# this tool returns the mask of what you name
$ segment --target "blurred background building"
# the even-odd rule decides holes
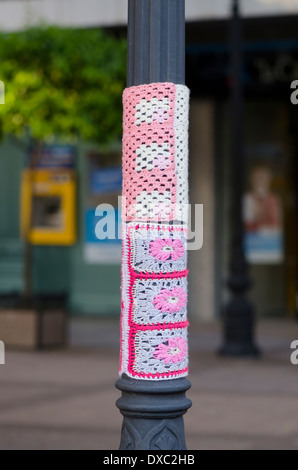
[[[261,317],[295,317],[297,310],[297,266],[298,262],[297,235],[298,167],[297,108],[290,102],[292,80],[298,80],[298,2],[294,0],[242,0],[242,10],[244,19],[245,63],[242,77],[245,85],[246,173],[246,191],[243,195],[246,232],[246,250],[251,269],[253,284],[251,296]],[[231,4],[230,0],[186,0],[186,81],[191,91],[190,142],[190,188],[192,204],[204,204],[204,242],[202,250],[189,252],[190,264],[190,314],[193,319],[210,320],[218,317],[227,295],[224,280],[227,276],[230,238],[231,170],[231,139],[229,111],[231,76],[228,45]],[[96,239],[95,226],[98,221],[95,210],[99,203],[117,204],[117,197],[121,191],[121,147],[119,141],[107,148],[87,142],[75,144],[49,145],[41,153],[41,161],[64,161],[64,168],[73,168],[77,175],[74,204],[77,217],[76,224],[68,245],[42,244],[35,240],[33,250],[33,290],[35,294],[58,295],[65,297],[69,311],[76,315],[119,315],[120,295],[120,241],[109,243]],[[12,0],[0,2],[0,29],[7,32],[20,31],[32,26],[46,24],[77,28],[103,28],[116,38],[126,37],[127,0]],[[24,246],[20,236],[21,204],[21,181],[26,159],[24,152],[7,139],[0,146],[0,295],[4,299],[23,292]],[[43,230],[59,225],[62,210],[71,211],[71,205],[63,205],[50,193],[47,201],[37,202],[37,224]]]

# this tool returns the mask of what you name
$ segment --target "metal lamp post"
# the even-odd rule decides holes
[[[128,64],[127,87],[158,82],[171,82],[175,84],[184,84],[185,54],[185,0],[128,0]],[[186,449],[183,416],[191,405],[191,401],[185,397],[185,393],[190,387],[190,382],[185,378],[155,381],[133,379],[123,373],[121,378],[117,381],[116,386],[123,393],[116,403],[124,418],[123,422],[120,449],[149,450],[175,450]]]
[[[253,308],[246,295],[251,283],[244,251],[244,229],[242,213],[242,205],[244,170],[244,102],[242,77],[243,69],[243,51],[242,22],[239,12],[239,0],[232,0],[231,39],[232,90],[231,104],[232,112],[232,146],[233,183],[232,198],[232,238],[228,285],[232,297],[224,309],[224,341],[219,353],[226,356],[259,356],[259,350],[254,341],[254,330],[255,316]]]

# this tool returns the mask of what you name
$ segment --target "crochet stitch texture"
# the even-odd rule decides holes
[[[121,339],[120,374],[125,373],[130,377],[147,380],[161,380],[177,378],[188,374],[187,327],[187,225],[188,181],[188,120],[189,90],[183,85],[176,85],[172,83],[156,83],[127,88],[123,94],[123,143],[122,280]]]

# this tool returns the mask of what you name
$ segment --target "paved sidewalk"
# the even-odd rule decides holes
[[[72,320],[70,327],[70,347],[64,350],[43,352],[7,352],[6,365],[0,367],[0,449],[107,449],[112,450],[118,447],[122,419],[114,404],[120,393],[113,386],[117,378],[119,333],[117,320]],[[193,386],[188,395],[193,401],[193,406],[185,418],[188,449],[298,449],[298,367],[290,364],[290,343],[298,337],[298,323],[270,321],[261,323],[259,330],[259,341],[264,353],[261,360],[235,360],[219,358],[214,354],[219,344],[220,332],[217,324],[192,325],[190,336],[190,378]]]

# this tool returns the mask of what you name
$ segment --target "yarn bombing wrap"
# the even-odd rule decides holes
[[[165,380],[186,376],[188,372],[187,321],[187,226],[188,200],[188,127],[189,91],[186,86],[169,83],[155,83],[127,88],[123,94],[123,169],[122,240],[122,289],[120,374],[124,373],[133,378],[149,380]]]

